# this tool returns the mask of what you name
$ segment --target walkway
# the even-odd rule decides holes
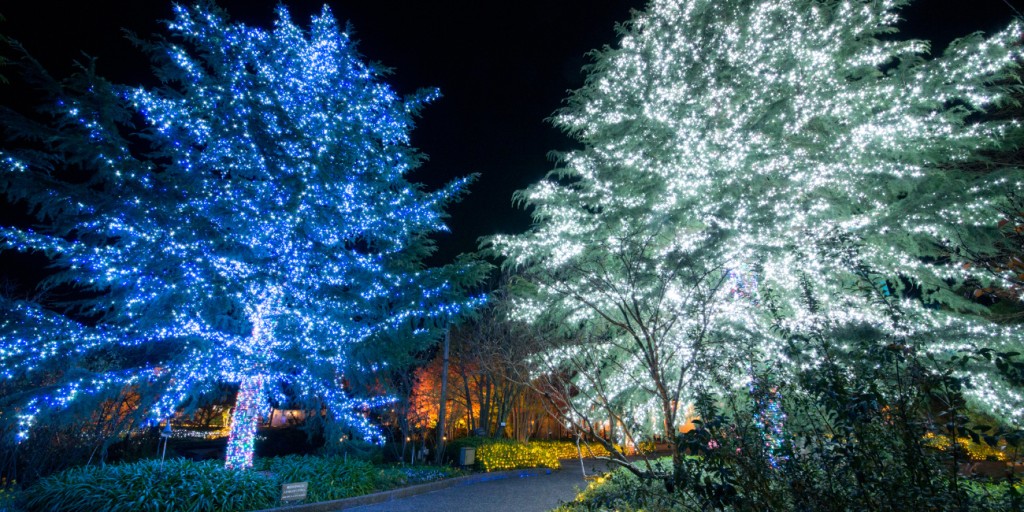
[[[515,476],[461,485],[397,500],[345,509],[349,512],[542,512],[550,510],[562,502],[571,501],[587,484],[581,473],[579,460],[562,460],[562,470],[524,470]],[[586,460],[587,475],[604,468],[603,464],[590,460]]]

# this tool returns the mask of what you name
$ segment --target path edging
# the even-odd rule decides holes
[[[375,493],[335,500],[284,506],[260,510],[254,512],[330,512],[360,506],[381,503],[393,500],[431,492],[456,486],[515,477],[535,476],[542,474],[548,474],[553,470],[545,468],[532,468],[489,473],[481,473],[446,479]]]

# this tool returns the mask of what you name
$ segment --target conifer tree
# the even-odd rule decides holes
[[[903,0],[654,0],[622,28],[619,46],[598,51],[585,86],[572,94],[553,122],[584,145],[561,156],[559,169],[519,194],[517,198],[533,210],[535,225],[524,235],[494,237],[493,246],[535,283],[535,291],[520,310],[529,317],[555,313],[564,323],[590,325],[607,332],[604,352],[571,344],[549,352],[549,361],[585,371],[576,374],[582,400],[625,391],[658,385],[667,353],[677,358],[668,367],[690,373],[691,390],[749,378],[763,360],[778,368],[816,364],[817,353],[801,350],[791,341],[814,335],[840,347],[852,336],[944,356],[977,346],[1009,351],[1021,347],[1020,329],[984,321],[984,308],[962,292],[980,285],[1008,286],[1004,278],[963,264],[961,254],[986,254],[998,246],[996,203],[1008,190],[1020,190],[1019,169],[986,159],[986,152],[1010,148],[1021,140],[1020,121],[985,117],[985,113],[1013,99],[1021,29],[1019,21],[988,38],[976,33],[955,41],[942,55],[931,55],[926,42],[893,37]],[[1021,396],[995,374],[978,373],[972,394],[977,404],[1010,420],[1024,420]],[[582,378],[599,370],[605,372],[598,383]],[[695,348],[712,348],[703,357]]]
[[[168,39],[142,45],[151,51],[160,87],[121,87],[102,80],[89,68],[54,91],[56,128],[23,129],[17,136],[33,135],[39,143],[3,152],[3,189],[12,200],[25,202],[40,225],[31,229],[11,225],[0,229],[4,249],[46,252],[58,272],[41,284],[45,290],[72,291],[73,300],[9,304],[1,332],[0,366],[10,390],[4,409],[19,411],[24,436],[38,414],[58,413],[68,402],[83,396],[99,397],[132,386],[145,397],[143,411],[158,419],[167,418],[191,398],[221,383],[239,384],[228,454],[228,466],[251,466],[253,431],[270,398],[281,404],[299,399],[312,410],[326,409],[377,441],[382,439],[364,413],[387,398],[350,396],[342,385],[352,348],[399,327],[417,326],[417,334],[471,302],[459,287],[474,278],[471,264],[428,270],[421,261],[433,251],[428,234],[445,229],[443,206],[464,192],[468,177],[430,193],[405,178],[422,158],[409,144],[409,133],[420,107],[438,94],[430,89],[402,99],[383,81],[383,71],[365,61],[326,7],[306,30],[294,24],[283,6],[271,30],[229,21],[224,11],[204,3],[192,9],[176,5]],[[115,352],[119,364],[102,369],[87,363],[97,352]]]

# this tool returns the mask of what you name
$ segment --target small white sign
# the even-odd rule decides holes
[[[307,496],[308,486],[308,482],[297,482],[293,483],[286,483],[281,485],[282,489],[281,501],[294,501],[305,500]]]

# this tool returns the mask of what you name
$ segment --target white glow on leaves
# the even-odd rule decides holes
[[[813,2],[805,0],[655,0],[629,24],[618,46],[601,52],[585,87],[573,94],[554,122],[587,146],[564,156],[561,168],[519,195],[533,211],[535,226],[523,236],[495,236],[493,244],[537,283],[537,296],[523,304],[524,318],[562,310],[569,320],[608,326],[623,341],[633,337],[621,313],[639,302],[642,322],[676,321],[653,334],[661,354],[673,354],[672,371],[688,367],[698,325],[706,340],[719,339],[716,356],[723,365],[755,345],[757,357],[781,358],[767,312],[707,291],[707,285],[738,262],[755,267],[761,289],[772,291],[785,330],[840,336],[850,326],[872,327],[890,338],[944,352],[977,345],[1019,350],[1022,333],[960,313],[984,310],[955,290],[968,281],[1000,286],[1000,278],[949,257],[964,248],[983,253],[992,248],[997,218],[990,206],[1009,188],[1020,190],[1019,170],[994,168],[971,174],[956,167],[977,158],[979,150],[1004,148],[1006,136],[1021,132],[1018,121],[966,119],[1007,100],[1021,54],[1019,21],[988,39],[972,35],[957,42],[940,57],[926,58],[926,42],[879,39],[875,36],[892,31],[901,2]],[[645,354],[625,341],[602,356],[630,375],[633,385],[609,374],[582,386],[581,398],[595,399],[594,386],[611,395],[627,392],[651,370],[621,362]],[[1022,402],[997,377],[985,376],[986,390],[971,390],[994,413],[1021,420]],[[701,275],[667,273],[665,267],[684,260]],[[890,297],[879,290],[879,279],[896,288]],[[804,294],[809,285],[818,304],[810,308]],[[920,298],[902,300],[911,282]],[[553,353],[552,361],[571,360],[573,353]]]

